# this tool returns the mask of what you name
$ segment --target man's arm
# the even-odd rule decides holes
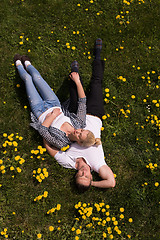
[[[101,188],[108,188],[115,187],[115,180],[114,175],[111,169],[107,165],[103,165],[100,169],[99,172],[99,176],[103,179],[100,181],[92,181],[91,184],[93,186]]]
[[[55,148],[50,147],[50,146],[45,140],[44,138],[43,141],[43,142],[46,149],[49,154],[53,157],[55,156],[58,151],[59,153],[59,150]]]

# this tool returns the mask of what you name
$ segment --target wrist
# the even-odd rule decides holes
[[[91,186],[94,186],[94,181],[91,181]]]
[[[81,81],[80,80],[76,80],[78,81],[75,81],[76,85],[80,86],[81,85]]]

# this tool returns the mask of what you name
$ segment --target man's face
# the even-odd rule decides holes
[[[76,163],[77,169],[78,171],[75,177],[76,177],[76,181],[77,183],[85,186],[89,186],[91,182],[92,178],[92,174],[91,173],[90,168],[82,158],[80,160],[79,158],[77,162]]]
[[[89,132],[89,130],[79,129],[75,129],[74,134],[75,138],[77,139],[77,143],[80,143],[82,141],[83,142],[86,138]]]

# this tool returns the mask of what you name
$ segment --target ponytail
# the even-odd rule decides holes
[[[90,131],[89,132],[87,135],[86,139],[83,141],[81,141],[80,145],[84,147],[89,147],[94,145],[98,146],[98,145],[102,144],[100,138],[95,138],[94,134]]]
[[[97,146],[102,144],[101,139],[99,138],[95,138],[95,145]]]

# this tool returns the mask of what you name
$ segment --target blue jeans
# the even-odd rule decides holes
[[[24,81],[26,89],[27,96],[30,104],[31,109],[34,114],[38,119],[40,115],[48,109],[55,106],[62,107],[58,98],[47,83],[42,77],[38,71],[31,65],[28,65],[27,68],[27,72],[24,68],[23,65],[18,65],[17,68],[19,74],[22,80]],[[28,73],[29,71],[29,75]],[[37,90],[38,88],[38,92]]]

